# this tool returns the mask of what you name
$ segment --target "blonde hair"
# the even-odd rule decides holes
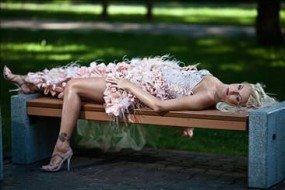
[[[259,83],[254,84],[250,84],[248,83],[251,87],[252,90],[247,102],[246,102],[245,106],[236,105],[232,105],[225,102],[220,102],[216,104],[216,108],[221,111],[229,112],[248,111],[262,107],[266,107],[275,104],[277,101],[273,98],[266,94],[263,87],[265,87]]]

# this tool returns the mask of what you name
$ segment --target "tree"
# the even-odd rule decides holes
[[[146,18],[148,21],[152,21],[153,19],[152,9],[153,7],[153,0],[146,0],[146,5],[147,11]]]
[[[109,1],[107,0],[102,0],[102,11],[101,15],[103,19],[107,19],[108,17],[108,7]]]
[[[284,43],[280,26],[280,19],[279,15],[280,7],[280,0],[258,0],[258,5],[257,9],[258,13],[256,20],[256,30],[257,40],[260,45],[264,45],[268,46],[275,45],[280,45]]]

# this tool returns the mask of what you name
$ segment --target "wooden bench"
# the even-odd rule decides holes
[[[150,124],[175,127],[188,127],[247,131],[249,131],[249,139],[248,186],[256,188],[268,188],[280,182],[285,179],[285,102],[282,102],[268,108],[264,108],[253,111],[249,113],[227,113],[216,110],[190,111],[172,111],[165,114],[161,115],[149,109],[134,110],[136,114],[128,114],[129,122],[143,124]],[[11,100],[12,122],[12,159],[14,163],[28,164],[50,156],[57,137],[60,121],[62,105],[62,100],[44,97],[41,97],[37,94],[21,95],[12,96]],[[82,103],[80,118],[83,119],[101,121],[110,121],[112,118],[106,114],[102,105],[87,103]]]
[[[243,131],[247,130],[248,113],[227,113],[216,110],[192,111],[172,111],[167,113],[162,116],[150,109],[142,109],[138,110],[134,110],[135,114],[130,114],[128,122],[142,124],[149,124],[166,126],[181,127],[211,128],[216,129],[239,130]],[[40,116],[61,117],[62,104],[62,100],[45,97],[41,97],[36,99],[30,100],[27,104],[27,111],[28,115],[33,116]],[[95,104],[83,102],[81,108],[80,119],[92,120],[101,121],[109,121],[113,119],[110,116],[106,114],[103,105],[99,104]]]

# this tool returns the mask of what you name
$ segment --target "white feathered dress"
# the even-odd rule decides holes
[[[63,67],[53,68],[49,70],[47,69],[40,72],[31,72],[27,74],[26,82],[36,85],[45,95],[49,94],[58,98],[63,98],[64,92],[64,88],[70,78],[79,78],[102,77],[106,79],[122,77],[141,87],[145,91],[158,98],[163,100],[177,98],[184,96],[188,96],[193,94],[192,90],[205,76],[211,74],[206,70],[197,70],[195,66],[181,66],[180,62],[169,58],[167,55],[161,57],[139,58],[134,58],[130,60],[125,60],[116,64],[112,63],[106,64],[102,63],[92,62],[89,67],[73,64]],[[81,143],[91,147],[95,145],[107,150],[112,147],[119,151],[122,148],[132,148],[138,150],[144,146],[145,142],[144,133],[141,126],[117,127],[112,123],[107,125],[110,127],[98,127],[98,125],[87,121],[81,121],[82,125],[78,128],[78,132],[82,137]],[[115,89],[108,81],[104,92],[105,110],[110,116],[121,117],[128,113],[130,108],[139,108],[144,106],[131,92]],[[137,134],[134,139],[132,134]],[[96,125],[93,129],[90,125]],[[82,127],[87,124],[89,127]]]

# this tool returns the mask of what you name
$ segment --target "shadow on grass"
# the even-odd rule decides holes
[[[68,20],[75,21],[91,21],[95,22],[97,21],[120,22],[125,22],[146,23],[148,22],[144,14],[118,14],[110,15],[108,19],[104,19],[98,14],[94,13],[90,13],[78,12],[80,13],[70,11],[54,12],[44,11],[38,10],[1,10],[1,14],[2,18],[9,19],[34,19],[64,21]],[[254,24],[254,17],[242,17],[240,18],[234,15],[232,16],[216,16],[196,14],[192,14],[188,16],[171,15],[163,14],[159,15],[155,15],[153,22],[155,23],[159,23],[163,22],[167,23],[171,23],[200,24],[227,25],[241,25],[250,26]]]
[[[128,58],[169,54],[182,61],[186,64],[202,63],[199,68],[209,69],[211,73],[227,83],[246,81],[251,82],[263,82],[268,86],[267,91],[272,92],[277,94],[277,98],[281,100],[285,100],[285,87],[283,78],[285,73],[285,48],[264,48],[256,46],[254,40],[242,36],[235,38],[227,39],[214,37],[202,38],[195,39],[183,36],[159,35],[134,34],[126,33],[107,33],[96,31],[48,31],[40,30],[36,31],[18,30],[1,30],[1,63],[6,64],[16,73],[24,74],[30,71],[35,71],[66,64],[71,62],[78,61],[83,65],[88,65],[91,61],[100,60],[107,62],[120,61],[126,54]],[[158,128],[148,130],[154,130],[152,134],[164,134],[158,138],[158,146],[169,148],[179,148],[194,151],[203,151],[245,155],[247,152],[247,134],[227,131],[216,131],[199,129],[192,140],[182,139],[179,136],[180,131],[173,129],[166,130]],[[10,110],[9,106],[10,102],[10,94],[7,90],[13,87],[1,78],[1,109],[4,110],[3,116],[4,128],[4,150],[10,150]]]

